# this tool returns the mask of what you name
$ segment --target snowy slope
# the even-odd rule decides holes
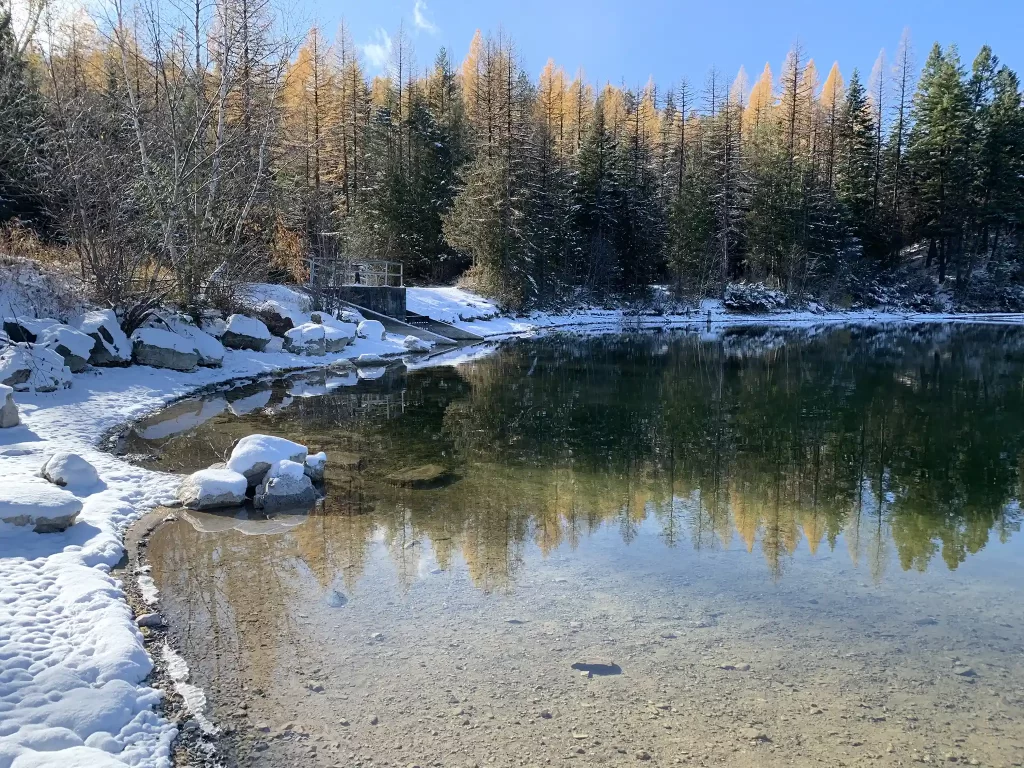
[[[96,448],[98,437],[106,430],[207,384],[289,368],[322,366],[345,356],[404,353],[400,342],[358,340],[341,354],[312,358],[283,353],[227,352],[223,368],[184,373],[141,367],[94,370],[75,376],[73,388],[48,394],[17,394],[23,425],[0,431],[0,453],[6,478],[32,476],[52,453],[61,450],[76,452],[96,466],[102,482],[99,492],[83,496],[84,506],[78,522],[64,533],[43,535],[0,523],[0,768],[15,766],[168,766],[175,727],[155,712],[161,694],[142,683],[152,666],[120,585],[109,573],[123,554],[122,537],[125,527],[147,509],[171,498],[179,478],[133,466]]]

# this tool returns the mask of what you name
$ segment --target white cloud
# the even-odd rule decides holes
[[[438,27],[426,17],[427,7],[426,0],[415,0],[413,12],[414,22],[416,28],[432,34],[438,33]]]
[[[383,69],[388,63],[390,59],[392,48],[392,41],[390,37],[384,29],[378,28],[375,33],[373,41],[361,45],[362,52],[372,67],[379,70]]]

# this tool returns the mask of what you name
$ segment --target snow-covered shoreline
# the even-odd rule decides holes
[[[230,381],[302,369],[319,368],[364,354],[397,355],[405,353],[400,337],[378,341],[359,339],[342,352],[316,357],[237,350],[227,352],[221,368],[203,368],[191,373],[144,367],[93,369],[75,375],[73,388],[46,394],[18,394],[22,425],[0,431],[0,454],[7,479],[34,475],[48,456],[59,450],[77,452],[97,468],[103,489],[83,497],[84,506],[77,523],[63,533],[41,535],[0,523],[0,768],[35,766],[169,766],[176,727],[159,713],[160,693],[144,683],[152,667],[122,588],[110,571],[124,556],[123,533],[146,511],[171,499],[180,478],[139,468],[102,450],[100,443],[105,432],[203,388]],[[721,329],[738,325],[783,327],[898,322],[975,322],[1024,324],[1022,315],[911,315],[870,312],[818,314],[798,311],[748,317],[731,315],[712,302],[688,316],[628,316],[616,310],[595,310],[571,315],[535,314],[517,319],[497,314],[490,303],[458,289],[410,289],[419,312],[433,300],[437,317],[490,339],[566,330],[599,333],[631,329]],[[410,366],[454,364],[495,347],[485,343],[473,349],[461,349],[409,360]]]

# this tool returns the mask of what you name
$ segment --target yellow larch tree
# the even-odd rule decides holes
[[[762,72],[751,89],[744,115],[744,124],[749,136],[756,136],[768,123],[775,100],[773,76],[770,65],[766,63]]]
[[[845,83],[839,68],[838,62],[834,62],[823,85],[819,102],[819,111],[822,123],[821,140],[824,157],[823,175],[828,186],[833,189],[835,182],[835,172],[839,133],[841,108],[845,99]]]

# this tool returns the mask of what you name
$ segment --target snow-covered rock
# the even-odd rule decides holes
[[[385,366],[388,364],[388,360],[380,355],[373,353],[363,353],[354,360],[354,364],[358,367],[370,367]]]
[[[74,325],[81,331],[93,339],[93,345],[88,359],[90,364],[100,366],[125,365],[131,362],[132,345],[120,326],[113,311],[108,309],[87,312],[75,321]]]
[[[322,451],[317,453],[308,455],[305,461],[305,473],[313,482],[321,482],[323,481],[327,458],[327,454]]]
[[[362,320],[357,327],[357,335],[361,338],[376,341],[380,341],[384,340],[386,331],[382,323],[374,320]]]
[[[79,373],[87,367],[95,342],[90,336],[70,326],[56,323],[43,330],[39,335],[36,342],[58,353],[73,373]]]
[[[220,341],[227,347],[237,349],[247,349],[257,351],[263,351],[272,339],[272,335],[264,323],[257,319],[238,314],[233,314],[227,320],[226,326]]]
[[[225,468],[211,468],[198,471],[189,476],[182,482],[177,491],[177,497],[183,506],[189,509],[200,510],[236,506],[244,503],[249,483],[241,473]]]
[[[268,342],[263,351],[269,353],[281,352],[284,348],[284,339],[280,337],[274,337]]]
[[[133,350],[133,359],[135,363],[160,368],[165,368],[187,372],[195,370],[199,362],[199,356],[191,340],[173,332],[156,328],[139,328],[132,334]]]
[[[245,476],[250,486],[258,485],[271,467],[279,461],[286,460],[300,464],[304,463],[308,452],[307,447],[284,438],[262,434],[254,434],[241,438],[233,449],[227,464],[228,468]]]
[[[61,451],[54,454],[45,462],[40,471],[40,476],[50,482],[56,485],[69,488],[74,491],[83,490],[95,487],[99,482],[99,477],[95,467],[79,455],[65,451]]]
[[[286,332],[284,338],[284,348],[293,353],[311,356],[322,356],[326,353],[325,332],[325,326],[311,322],[307,322],[297,326]]]
[[[412,352],[425,352],[430,350],[434,345],[430,342],[419,338],[415,336],[409,335],[402,340],[402,344],[405,349]]]
[[[10,345],[0,353],[0,383],[12,387],[16,391],[27,391],[50,392],[70,387],[72,382],[70,369],[65,365],[62,357],[52,350],[38,344],[16,343]]]
[[[337,319],[342,322],[349,324],[357,325],[365,319],[361,313],[354,309],[340,309],[337,314]]]
[[[350,344],[355,341],[356,335],[356,326],[353,324],[340,324],[340,326],[325,326],[325,342],[326,352],[331,354],[341,352]]]
[[[16,426],[20,423],[20,419],[18,409],[13,397],[13,388],[9,386],[0,384],[0,400],[4,401],[0,409],[0,428],[7,428]]]
[[[157,322],[162,323],[169,330],[191,341],[195,351],[199,357],[198,364],[204,367],[221,367],[223,363],[225,352],[224,346],[217,338],[201,329],[189,321],[187,317],[182,315],[173,315],[159,318]]]
[[[287,460],[281,460],[274,463],[267,472],[264,480],[258,488],[254,498],[254,503],[257,508],[267,510],[274,510],[286,508],[309,508],[316,500],[316,492],[306,471],[304,463]]]
[[[37,533],[63,531],[74,523],[82,507],[82,502],[71,493],[56,487],[39,478],[13,476],[6,478],[0,489],[0,522],[18,526],[32,526]]]
[[[3,321],[3,330],[11,342],[32,343],[51,349],[59,354],[73,373],[80,372],[86,368],[94,342],[90,337],[77,329],[52,319],[6,317]]]
[[[325,326],[325,343],[327,354],[340,352],[357,338],[357,330],[358,322],[338,319],[326,312],[310,313],[312,321]]]

